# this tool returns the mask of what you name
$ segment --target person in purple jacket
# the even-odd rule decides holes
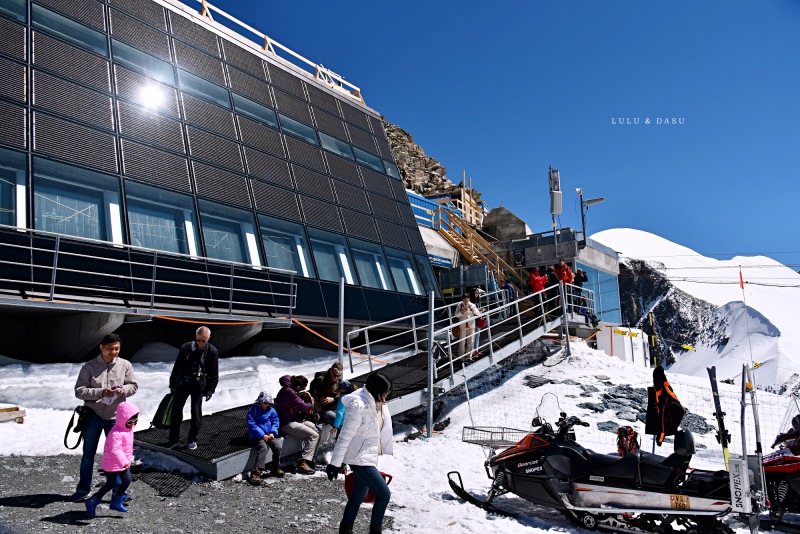
[[[256,464],[249,477],[249,483],[260,486],[263,472],[266,466],[267,450],[268,446],[272,451],[271,476],[280,477],[285,475],[280,465],[280,459],[282,444],[278,438],[280,425],[278,415],[273,406],[273,395],[263,390],[248,411],[246,419],[247,423],[247,437],[257,448]]]
[[[290,435],[302,441],[301,457],[297,465],[297,472],[303,474],[311,474],[315,472],[313,464],[320,438],[320,434],[314,422],[304,419],[314,415],[314,407],[310,394],[304,391],[308,384],[308,379],[301,375],[285,375],[278,380],[281,387],[275,400],[275,406],[281,426],[279,430],[281,435]]]

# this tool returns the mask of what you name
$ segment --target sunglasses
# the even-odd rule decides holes
[[[196,339],[195,342],[197,344],[205,344],[209,341],[208,340],[200,339]]]
[[[125,424],[125,426],[129,428],[135,426],[138,422],[138,418],[130,418]]]

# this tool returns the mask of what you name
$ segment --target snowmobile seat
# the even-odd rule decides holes
[[[585,451],[590,466],[591,474],[634,482],[636,478],[638,469],[638,458],[636,454],[627,454],[623,456],[603,454],[587,449]]]
[[[639,458],[639,482],[641,486],[664,488],[674,484],[679,475],[685,474],[695,450],[695,445],[693,437],[689,431],[680,430],[675,434],[674,445],[674,452],[667,457],[641,452],[636,453]]]

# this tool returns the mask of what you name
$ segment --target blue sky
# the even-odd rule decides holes
[[[447,167],[449,179],[458,182],[464,169],[490,206],[503,205],[525,219],[535,232],[550,230],[547,167],[560,169],[564,203],[560,226],[580,228],[580,213],[574,188],[583,187],[585,198],[605,196],[606,202],[588,209],[588,234],[618,226],[642,229],[714,257],[761,253],[800,269],[798,182],[800,171],[800,4],[799,0],[719,0],[656,2],[641,0],[535,0],[512,2],[405,1],[401,2],[281,2],[216,0],[218,6],[308,58],[322,64],[361,87],[366,103],[409,132],[426,152]],[[656,125],[658,118],[683,118],[684,124]],[[614,125],[619,118],[639,118],[639,125]]]

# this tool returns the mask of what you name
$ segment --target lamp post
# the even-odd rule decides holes
[[[579,195],[581,210],[582,227],[583,235],[582,243],[580,248],[584,248],[586,245],[586,225],[585,214],[588,207],[597,204],[601,203],[605,201],[605,197],[601,197],[590,199],[584,201],[583,196],[583,192],[582,188],[576,188],[575,190]]]

